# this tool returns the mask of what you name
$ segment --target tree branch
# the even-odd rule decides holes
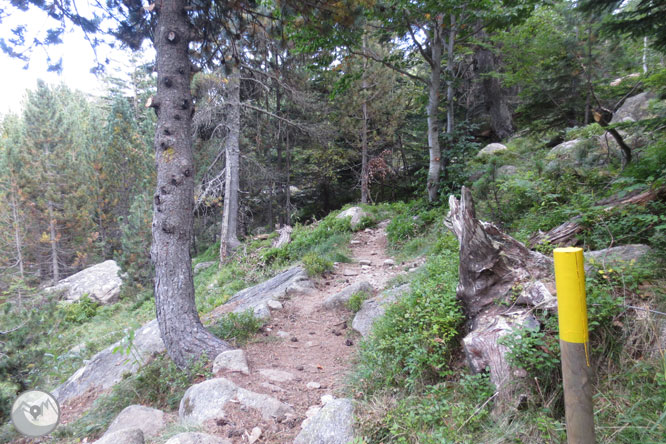
[[[410,73],[396,66],[391,64],[380,58],[370,53],[358,52],[350,49],[350,54],[365,57],[376,62],[381,63],[385,66],[401,74],[405,75],[410,78],[425,85],[429,85],[428,80],[416,75]]]

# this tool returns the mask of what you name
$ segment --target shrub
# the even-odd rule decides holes
[[[324,273],[324,272],[332,270],[334,264],[329,260],[313,252],[307,254],[303,257],[302,261],[307,273],[311,277],[318,276]]]
[[[399,301],[388,308],[385,315],[375,323],[372,336],[361,344],[357,381],[365,391],[372,391],[386,386],[405,385],[410,388],[425,380],[436,379],[449,374],[449,366],[454,351],[457,347],[456,340],[459,328],[464,318],[456,297],[456,289],[458,278],[458,252],[457,241],[450,233],[441,238],[433,248],[433,255],[428,259],[423,272],[418,274],[411,283],[411,291]]]
[[[224,340],[232,341],[237,345],[241,345],[245,343],[255,334],[256,334],[263,325],[263,321],[255,317],[250,309],[240,313],[229,313],[225,315],[213,325],[208,328],[215,335]]]
[[[60,303],[60,309],[64,316],[64,321],[74,324],[82,324],[86,322],[96,315],[99,304],[91,299],[88,295],[84,295],[82,298],[75,302],[71,303]]]
[[[346,304],[347,308],[354,313],[357,313],[360,309],[363,302],[371,296],[367,292],[363,291],[360,291],[353,294],[349,299]]]

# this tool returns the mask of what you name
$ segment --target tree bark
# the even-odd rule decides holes
[[[454,83],[454,54],[455,40],[457,31],[456,26],[456,15],[451,14],[450,19],[451,23],[450,24],[447,46],[447,62],[446,66],[447,74],[447,78],[446,82],[447,86],[447,122],[446,133],[451,134],[454,130]]]
[[[226,120],[228,129],[225,145],[225,154],[226,158],[225,169],[225,184],[222,225],[221,229],[220,262],[224,262],[231,252],[240,245],[237,235],[238,215],[239,176],[240,164],[239,146],[240,128],[240,71],[238,66],[234,66],[227,85],[228,91],[227,97],[228,103]]]
[[[190,249],[193,225],[194,187],[194,174],[191,132],[192,100],[190,90],[191,67],[188,53],[190,26],[185,9],[187,0],[164,0],[159,6],[154,38],[158,78],[156,99],[159,104],[155,140],[155,152],[157,171],[157,187],[154,197],[154,210],[152,228],[153,243],[150,254],[155,267],[154,289],[156,304],[156,312],[162,338],[169,355],[180,368],[184,368],[205,353],[212,358],[231,347],[210,333],[202,326],[195,304]]]
[[[24,279],[24,266],[22,252],[22,245],[20,229],[20,224],[18,204],[16,197],[16,194],[14,186],[12,186],[10,201],[12,212],[12,222],[14,230],[14,239],[17,257],[17,261],[19,268],[20,279]]]
[[[484,96],[485,108],[490,118],[490,124],[493,131],[500,140],[505,140],[511,136],[514,130],[511,113],[507,104],[506,95],[501,86],[500,80],[491,74],[497,70],[498,61],[492,50],[486,47],[480,46],[475,55],[476,67],[482,80],[481,82]],[[482,40],[487,40],[487,35],[483,30],[478,37]]]
[[[50,200],[48,203],[49,225],[50,235],[51,259],[52,277],[53,285],[56,285],[60,279],[58,258],[57,243],[57,239],[56,222],[54,213],[53,208],[53,204]]]
[[[431,43],[431,66],[430,79],[428,85],[428,99],[427,112],[429,155],[429,167],[427,179],[427,190],[429,202],[433,202],[437,200],[438,194],[440,170],[441,170],[441,153],[439,141],[439,125],[438,114],[439,96],[441,69],[441,61],[443,53],[443,47],[441,33],[443,17],[439,16],[433,24],[431,31],[432,32]]]
[[[568,221],[546,232],[539,232],[530,237],[528,241],[528,247],[533,248],[539,244],[546,242],[553,246],[557,247],[572,246],[578,244],[577,234],[581,232],[585,228],[582,224],[582,216],[576,216]],[[633,204],[643,204],[656,199],[662,199],[666,197],[666,186],[661,188],[645,191],[636,191],[621,197],[613,197],[596,202],[594,206],[603,207],[605,211],[609,211],[615,208]]]
[[[363,94],[362,109],[363,120],[362,129],[362,159],[361,182],[361,203],[368,204],[369,186],[368,155],[368,127],[367,90],[368,86],[367,75],[368,59],[364,57],[362,79],[362,96]],[[367,37],[364,32],[363,39],[363,52],[365,53],[367,49]]]
[[[524,384],[514,376],[507,357],[508,348],[497,340],[519,328],[539,326],[538,320],[531,314],[535,306],[553,309],[555,305],[552,260],[539,253],[531,251],[490,223],[479,221],[476,217],[470,190],[463,186],[459,202],[453,195],[449,199],[450,211],[445,222],[458,238],[460,246],[459,282],[456,293],[462,303],[468,319],[467,325],[468,333],[463,339],[464,350],[471,370],[476,373],[489,369],[491,379],[497,390],[496,410],[516,409],[524,399]]]

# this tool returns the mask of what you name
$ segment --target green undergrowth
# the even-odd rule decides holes
[[[137,374],[127,377],[114,387],[111,392],[96,399],[84,415],[74,422],[57,428],[53,436],[66,442],[76,442],[85,437],[94,438],[102,434],[121,410],[130,405],[137,404],[153,407],[169,412],[176,411],[185,392],[192,384],[211,377],[210,371],[205,367],[209,359],[205,356],[191,366],[189,371],[182,371],[165,355],[161,355],[141,369]]]
[[[84,361],[116,341],[126,336],[128,331],[137,328],[154,316],[154,305],[152,301],[135,306],[140,296],[127,297],[112,305],[100,306],[85,297],[79,302],[68,304],[57,302],[57,295],[35,292],[24,294],[21,307],[7,302],[0,305],[0,325],[9,332],[2,336],[0,367],[0,423],[7,421],[11,404],[19,392],[36,387],[52,389],[84,365]]]
[[[262,320],[255,317],[251,310],[249,310],[239,313],[230,313],[226,314],[219,319],[212,325],[208,327],[211,332],[219,338],[231,343],[236,347],[242,346],[260,330],[264,323]]]
[[[330,214],[321,220],[309,225],[295,224],[292,234],[292,242],[280,248],[268,248],[261,253],[261,257],[264,264],[270,266],[285,266],[302,260],[306,268],[311,275],[318,275],[330,269],[333,262],[350,262],[348,245],[352,235],[352,231],[349,218],[339,219],[335,217],[341,212],[337,211]]]

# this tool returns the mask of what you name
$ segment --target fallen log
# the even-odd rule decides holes
[[[548,243],[553,246],[558,247],[573,246],[578,243],[577,235],[586,228],[582,223],[582,216],[577,216],[546,232],[540,231],[532,236],[528,241],[528,246],[532,248],[541,243]],[[614,196],[597,202],[594,206],[601,207],[607,212],[617,208],[632,204],[644,204],[653,200],[666,198],[666,187],[661,187],[656,189],[645,191],[636,191],[622,197]]]

